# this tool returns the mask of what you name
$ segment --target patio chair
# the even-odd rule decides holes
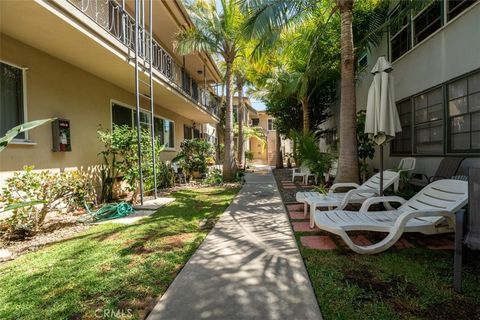
[[[332,164],[331,168],[326,172],[324,173],[324,177],[326,182],[329,182],[330,178],[335,178],[337,173],[338,166],[338,162],[336,159]]]
[[[300,168],[292,168],[292,182],[294,182],[295,178],[298,177],[302,177],[303,184],[307,184],[309,177],[314,177],[315,181],[315,184],[317,184],[318,177],[317,174],[311,173],[310,169],[308,167],[301,165]]]
[[[296,200],[304,204],[304,215],[307,216],[308,208],[310,206],[310,225],[313,229],[313,214],[318,207],[328,207],[330,211],[333,208],[344,209],[349,203],[357,204],[361,204],[367,199],[380,193],[380,173],[377,173],[361,185],[354,183],[339,183],[333,184],[329,190],[328,194],[324,195],[317,192],[297,192],[296,196]],[[399,179],[399,173],[392,171],[384,171],[383,178],[383,189],[385,190],[390,186],[396,183]],[[339,188],[348,188],[346,187],[355,188],[345,193],[335,193],[334,191]]]
[[[397,171],[402,172],[409,172],[414,170],[416,166],[416,158],[410,157],[406,158],[403,158],[401,159],[397,168]]]
[[[470,250],[480,250],[480,200],[478,197],[480,190],[480,168],[469,168],[468,171],[469,195],[468,213],[467,215],[465,210],[461,210],[456,214],[455,235],[454,275],[454,288],[457,292],[461,292],[462,288],[462,283],[463,253],[465,244]]]
[[[359,212],[341,210],[327,211],[321,211],[317,210],[314,214],[314,222],[317,227],[340,236],[350,249],[360,254],[374,254],[387,250],[401,237],[404,232],[418,232],[429,235],[450,232],[454,231],[455,221],[455,213],[468,203],[468,183],[464,181],[448,179],[434,181],[425,187],[411,199],[407,201],[400,197],[396,196],[377,197],[366,200],[363,204]],[[355,244],[347,233],[351,231],[363,231],[384,232],[389,234],[383,240],[375,244],[364,246]],[[384,203],[386,202],[397,202],[402,204],[398,209],[384,211],[367,211],[373,203]]]
[[[424,186],[432,182],[442,179],[448,179],[455,175],[461,164],[464,158],[458,157],[444,157],[441,161],[434,175],[432,176],[428,176],[424,174],[418,173],[412,173],[412,178],[410,182],[413,185],[420,186]]]

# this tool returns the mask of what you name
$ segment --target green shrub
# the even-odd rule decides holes
[[[366,160],[369,159],[373,159],[375,152],[375,145],[369,135],[365,133],[366,111],[362,110],[357,113],[357,126],[356,130],[357,142],[357,151],[360,162],[359,170],[362,181],[365,181],[368,174],[368,166]]]
[[[327,172],[330,169],[335,158],[333,155],[321,152],[319,148],[319,142],[317,137],[312,133],[304,134],[298,132],[295,136],[296,142],[296,151],[298,159],[301,165],[303,165],[309,168],[311,172],[317,174],[320,180],[323,181],[323,173]]]
[[[218,185],[222,183],[223,181],[223,175],[221,170],[219,169],[214,169],[207,173],[206,177],[203,181],[204,184],[211,185]]]
[[[197,139],[189,139],[182,142],[180,146],[181,150],[177,156],[171,161],[178,162],[183,169],[188,179],[190,179],[195,171],[202,175],[206,174],[208,169],[207,165],[212,157],[214,157],[214,149],[211,143],[205,140]]]
[[[157,163],[157,187],[161,189],[162,188],[170,188],[175,186],[175,173],[171,165],[164,162],[161,162]]]
[[[0,201],[6,210],[11,211],[12,215],[6,219],[0,230],[1,235],[6,238],[15,237],[24,237],[38,232],[45,221],[47,214],[65,208],[72,210],[82,207],[85,202],[94,202],[95,198],[94,189],[90,178],[86,173],[79,171],[74,171],[55,173],[48,171],[33,171],[33,167],[26,166],[23,171],[15,173],[13,177],[7,179],[5,185],[1,190]]]
[[[253,160],[253,156],[254,156],[252,151],[247,150],[246,152],[245,150],[245,158],[247,161],[251,161]]]
[[[132,201],[135,202],[139,191],[138,147],[137,138],[137,129],[129,126],[118,126],[114,125],[112,130],[102,129],[98,130],[99,139],[105,144],[105,150],[100,154],[103,156],[105,164],[101,172],[102,178],[102,201],[110,201],[112,197],[113,184],[119,176],[128,183],[128,191],[133,192]],[[152,141],[150,131],[146,129],[141,129],[142,173],[144,184],[144,190],[147,192],[153,190],[153,159],[151,149]],[[165,148],[160,144],[159,139],[155,139],[155,148],[156,152],[155,157],[157,163],[160,163],[159,155]]]

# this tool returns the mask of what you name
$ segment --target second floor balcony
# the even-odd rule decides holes
[[[182,64],[178,63],[167,50],[164,49],[158,40],[147,31],[148,27],[145,24],[145,20],[148,20],[147,14],[144,13],[139,22],[138,33],[138,53],[142,70],[148,70],[150,62],[155,71],[159,72],[168,83],[195,103],[214,115],[218,115],[219,100],[213,93],[213,89],[207,84],[206,77],[203,82],[195,80]],[[132,13],[128,12],[129,8],[123,0],[122,4],[113,0],[67,0],[71,3],[81,12],[92,20],[125,46],[127,48],[129,57],[133,57],[135,52],[135,20]],[[152,48],[150,57],[150,44]]]

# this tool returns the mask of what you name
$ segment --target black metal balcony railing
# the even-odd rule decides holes
[[[198,84],[185,70],[181,65],[177,63],[167,51],[153,38],[152,41],[152,57],[150,57],[150,35],[143,26],[139,22],[139,57],[144,61],[146,67],[151,62],[154,69],[158,71],[169,80],[172,85],[213,114],[217,115],[218,111],[219,101],[208,89]],[[130,50],[135,51],[135,20],[128,12],[124,10],[120,4],[113,0],[67,0],[122,43]]]

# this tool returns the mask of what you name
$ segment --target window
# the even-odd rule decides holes
[[[394,61],[404,54],[411,48],[409,16],[405,11],[406,3],[402,2],[392,13],[390,16],[391,23],[389,32],[390,36],[390,40],[391,60]]]
[[[184,140],[188,140],[193,138],[192,133],[192,127],[191,127],[184,125]]]
[[[442,24],[442,11],[441,7],[443,2],[439,1],[433,1],[429,6],[424,9],[413,19],[414,37],[414,44],[417,44],[425,39],[430,35],[440,28]]]
[[[456,81],[448,85],[448,105],[449,127],[449,152],[480,152],[480,72],[472,75]]]
[[[447,14],[448,20],[450,20],[457,16],[466,9],[477,1],[478,0],[447,0]]]
[[[159,138],[160,143],[168,148],[174,148],[174,122],[154,116],[154,131],[155,136]],[[131,127],[136,127],[136,111],[128,107],[123,106],[112,102],[112,124],[119,125],[117,126],[127,125]],[[151,114],[146,111],[140,111],[140,126],[144,129],[150,130],[151,126]]]
[[[200,130],[197,129],[193,129],[193,136],[195,139],[199,139],[200,137]]]
[[[441,87],[415,97],[414,96],[415,124],[415,153],[422,154],[443,154],[443,95],[443,91]]]
[[[397,108],[402,128],[401,132],[397,134],[394,140],[392,140],[391,151],[392,154],[411,154],[412,150],[411,129],[411,114],[412,116],[411,99],[404,101],[397,104]]]
[[[359,70],[363,70],[367,67],[368,63],[368,56],[366,51],[364,51],[359,55],[358,64],[358,68]]]
[[[273,123],[273,119],[268,119],[268,125],[267,127],[269,131],[275,130]]]
[[[253,118],[252,121],[252,126],[259,126],[259,118]]]
[[[23,74],[23,70],[5,63],[0,62],[0,136],[2,136],[10,129],[24,122],[24,94],[23,89],[24,83]],[[21,133],[15,138],[25,139],[25,134]]]

